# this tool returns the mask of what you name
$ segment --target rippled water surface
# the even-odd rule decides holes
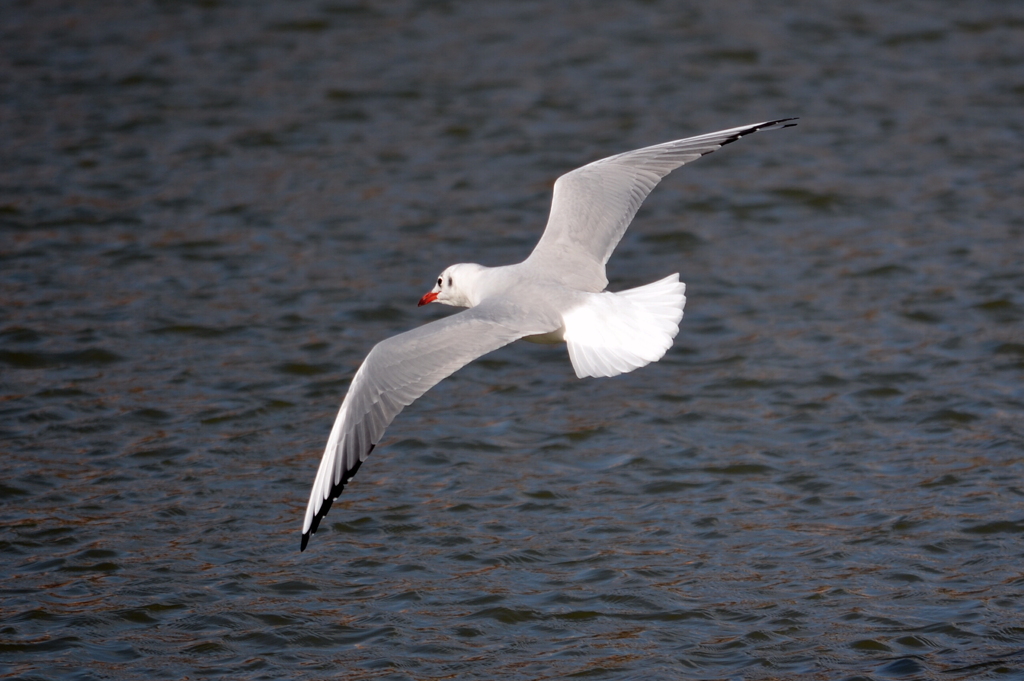
[[[414,2],[7,2],[0,20],[0,676],[30,679],[212,678],[549,679],[576,675],[608,679],[1024,678],[1024,8],[1013,2]],[[541,232],[556,176],[590,160],[648,144],[782,116],[801,116],[800,127],[752,136],[671,175],[652,195],[609,264],[613,291],[681,272],[689,299],[677,343],[660,363],[615,379],[577,381],[564,348],[515,344],[463,369],[401,415],[301,555],[300,518],[332,420],[352,374],[374,342],[449,312],[414,304],[451,262],[512,263],[525,257]]]

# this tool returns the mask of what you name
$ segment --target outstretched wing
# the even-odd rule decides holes
[[[304,518],[301,546],[302,551],[337,497],[381,438],[387,427],[400,411],[442,380],[471,361],[526,335],[548,332],[557,327],[534,314],[533,322],[513,303],[486,301],[481,305],[382,341],[373,348],[353,378],[334,423],[312,490]]]
[[[604,266],[642,203],[662,178],[675,169],[753,132],[793,126],[794,117],[729,129],[643,148],[599,160],[563,175],[555,182],[551,210],[544,233],[527,261],[548,271],[561,272],[565,284],[593,292],[602,291],[607,284]]]

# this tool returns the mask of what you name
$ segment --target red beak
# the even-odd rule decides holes
[[[438,297],[438,293],[432,291],[425,294],[418,302],[418,306],[423,306],[430,303],[434,302]]]

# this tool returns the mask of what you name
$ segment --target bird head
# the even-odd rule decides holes
[[[485,269],[478,265],[470,264],[457,264],[449,267],[442,272],[437,279],[434,287],[419,300],[418,307],[435,302],[458,307],[472,307],[474,303],[470,293],[479,271]]]

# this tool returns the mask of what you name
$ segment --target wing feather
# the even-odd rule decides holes
[[[642,203],[662,178],[675,169],[755,131],[794,126],[792,118],[753,124],[660,144],[601,159],[563,175],[555,182],[550,216],[543,235],[527,261],[548,271],[560,272],[565,285],[593,292],[602,291],[607,284],[604,266]]]
[[[302,551],[337,497],[379,441],[388,426],[401,411],[433,386],[469,362],[526,335],[551,331],[558,324],[540,319],[527,321],[521,310],[509,304],[485,302],[479,306],[384,340],[373,348],[353,378],[334,423],[311,493],[304,519],[301,545]]]

